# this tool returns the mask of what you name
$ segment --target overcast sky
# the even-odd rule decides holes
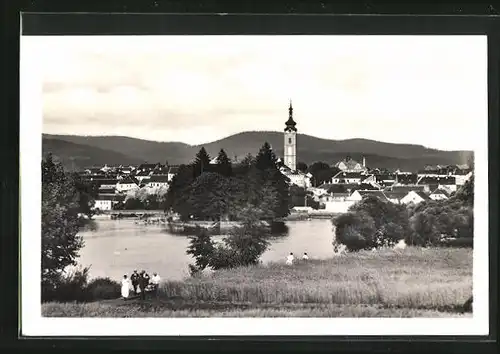
[[[486,38],[476,36],[262,36],[59,36],[30,38],[30,55],[35,55],[43,76],[43,133],[86,135],[121,135],[159,141],[179,141],[195,144],[212,141],[241,131],[256,130],[282,131],[288,115],[288,100],[292,99],[298,132],[328,139],[366,138],[390,142],[414,143],[441,149],[472,149],[476,120],[487,120],[487,64]]]

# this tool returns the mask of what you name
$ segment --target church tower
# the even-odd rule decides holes
[[[293,119],[293,112],[292,103],[290,99],[289,112],[289,116],[288,120],[285,124],[286,126],[284,130],[284,164],[293,171],[297,170],[296,169],[296,136],[297,134],[296,123]]]

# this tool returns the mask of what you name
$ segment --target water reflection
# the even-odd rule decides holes
[[[122,219],[120,220],[95,220],[95,229],[87,229],[80,231],[85,241],[85,246],[80,253],[79,263],[84,266],[92,264],[91,276],[106,276],[120,280],[124,273],[129,273],[134,269],[144,269],[151,272],[156,271],[165,279],[181,279],[189,275],[187,265],[193,261],[186,252],[190,239],[186,236],[171,234],[162,225],[136,225],[133,220]],[[261,258],[264,263],[271,261],[284,261],[287,255],[291,252],[297,255],[307,252],[311,258],[323,259],[332,257],[333,252],[332,245],[333,235],[330,220],[311,220],[309,221],[289,221],[281,232],[274,233],[270,240],[270,246]],[[212,237],[214,241],[219,241],[225,236],[220,235]]]
[[[83,219],[80,226],[80,230],[85,231],[90,231],[94,232],[98,231],[99,225],[97,221],[93,219]]]

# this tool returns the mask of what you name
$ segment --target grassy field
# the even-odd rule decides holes
[[[274,264],[220,271],[212,274],[177,282],[165,282],[159,290],[158,298],[142,302],[135,300],[114,300],[83,304],[69,304],[49,303],[42,306],[43,316],[69,317],[207,317],[420,317],[471,316],[460,312],[462,305],[472,295],[472,250],[444,248],[427,249],[411,248],[398,251],[389,249],[372,252],[366,251],[345,255],[328,260],[301,262],[292,266]]]

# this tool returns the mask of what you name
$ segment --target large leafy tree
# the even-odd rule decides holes
[[[407,209],[401,205],[394,204],[386,200],[382,200],[375,196],[367,196],[349,208],[349,212],[364,212],[373,218],[377,230],[385,234],[382,236],[388,238],[394,241],[404,238],[405,234],[409,229]],[[386,232],[386,228],[389,223],[393,223],[401,226],[402,228],[401,233],[397,234],[390,234]]]
[[[194,179],[194,165],[180,165],[177,173],[172,180],[165,199],[165,210],[171,210],[179,214],[182,219],[189,219],[190,207],[188,203],[190,192],[190,186]]]
[[[290,193],[289,206],[291,208],[298,206],[308,206],[318,210],[319,207],[319,202],[315,201],[310,194],[310,193],[303,188],[295,185],[291,185],[289,193]]]
[[[190,264],[189,267],[191,275],[194,275],[204,270],[209,264],[214,252],[214,245],[209,234],[207,230],[202,228],[198,227],[195,235],[190,238],[190,243],[187,251],[186,252],[187,254],[192,256],[195,260],[195,265]]]
[[[254,166],[245,178],[231,178],[227,194],[229,195],[228,211],[232,219],[241,220],[245,218],[249,207],[258,215],[259,220],[266,219],[273,219],[278,200],[277,190],[273,186],[271,181],[262,181],[257,169]]]
[[[308,171],[308,167],[306,163],[302,162],[298,162],[297,165],[297,170],[302,172],[305,173]]]
[[[247,174],[250,170],[252,166],[254,166],[255,162],[255,158],[251,154],[247,154],[241,162],[233,167],[233,175],[236,176],[243,176]]]
[[[474,175],[472,175],[469,180],[466,181],[464,185],[459,188],[456,193],[453,197],[455,197],[451,199],[455,199],[460,201],[469,206],[473,206],[474,202]]]
[[[258,171],[257,178],[262,184],[269,183],[277,191],[277,199],[275,205],[273,216],[277,218],[284,217],[288,215],[290,211],[289,204],[289,179],[279,171],[276,165],[276,157],[269,144],[266,142],[261,148],[255,160],[255,166]]]
[[[259,209],[252,206],[246,206],[244,215],[241,220],[241,225],[230,230],[229,235],[223,239],[223,242],[216,245],[213,249],[209,262],[210,267],[216,270],[218,269],[238,267],[258,264],[260,256],[265,252],[269,244],[267,237],[269,232],[263,224],[260,217],[261,213]]]
[[[207,172],[200,175],[191,185],[188,202],[190,209],[190,213],[197,219],[208,219],[217,220],[227,213],[229,200],[229,195],[227,192],[229,181],[224,177],[217,173]]]
[[[269,244],[267,237],[269,233],[260,220],[260,211],[258,208],[248,207],[245,211],[241,225],[232,229],[229,233],[228,237],[224,238],[225,243],[233,252],[237,261],[235,265],[242,266],[257,264],[260,256],[265,252]]]
[[[315,162],[308,167],[308,172],[312,174],[313,178],[312,178],[314,186],[318,186],[324,183],[328,183],[331,181],[332,177],[336,175],[340,170],[335,167],[330,167],[327,163],[319,161],[320,162]]]
[[[84,245],[83,239],[77,234],[82,221],[79,216],[79,194],[72,176],[66,173],[60,163],[54,161],[50,153],[42,162],[42,216],[41,220],[42,240],[42,254],[41,271],[42,293],[53,291],[61,280],[62,273],[67,267],[76,265],[76,260],[79,251]]]
[[[93,183],[89,183],[85,181],[76,173],[72,174],[72,175],[78,195],[78,200],[80,213],[87,215],[90,219],[95,213],[94,207],[98,192],[98,186]]]

